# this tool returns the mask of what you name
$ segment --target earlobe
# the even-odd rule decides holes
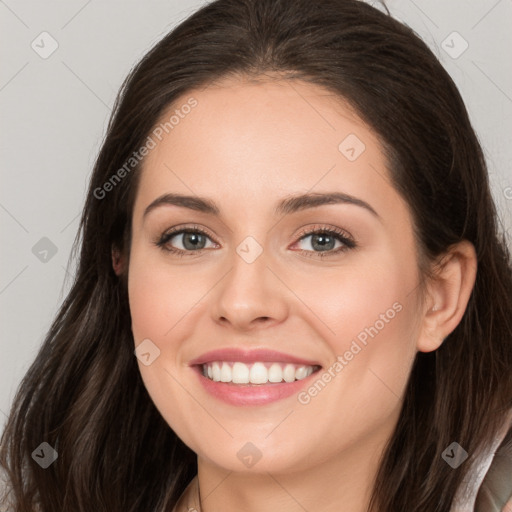
[[[122,274],[124,265],[124,259],[120,251],[120,250],[113,246],[112,247],[111,252],[113,269],[117,276],[119,276]]]
[[[423,314],[422,328],[417,343],[417,350],[421,352],[430,352],[437,349],[461,321],[466,310],[476,280],[477,268],[477,256],[473,245],[469,241],[465,240],[450,248],[443,258],[436,275],[436,279],[430,283],[429,289],[430,301],[427,305],[427,310]]]

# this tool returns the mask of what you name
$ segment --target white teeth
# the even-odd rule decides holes
[[[295,376],[297,380],[300,380],[306,377],[307,375],[307,368],[304,366],[302,366],[297,369],[295,373]]]
[[[295,379],[295,368],[292,364],[287,364],[284,369],[283,373],[283,377],[286,382],[293,382]]]
[[[315,367],[311,366],[277,363],[270,363],[256,362],[250,365],[240,362],[215,362],[211,363],[203,364],[202,371],[204,376],[214,381],[227,383],[231,382],[235,384],[264,384],[268,383],[292,382],[306,378],[313,373]]]
[[[251,383],[256,384],[265,384],[268,380],[268,371],[264,364],[257,362],[259,363],[254,363],[250,370],[250,375],[248,379]]]
[[[219,382],[221,379],[221,374],[220,367],[219,363],[215,362],[214,362],[212,366],[212,368],[213,380]],[[211,365],[207,365],[208,367]]]
[[[225,362],[222,365],[220,375],[220,381],[223,382],[231,382],[232,380],[232,374],[230,366]]]
[[[250,372],[248,367],[244,364],[236,361],[231,369],[231,377],[232,375],[231,382],[239,384],[244,384],[249,383],[249,374]],[[228,363],[224,363],[225,366]]]
[[[282,370],[281,366],[277,363],[273,363],[270,367],[268,371],[268,381],[274,383],[278,383],[282,381]]]

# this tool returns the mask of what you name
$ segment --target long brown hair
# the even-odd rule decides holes
[[[216,0],[199,9],[156,44],[133,69],[121,87],[93,173],[74,248],[80,250],[75,280],[35,359],[17,390],[3,436],[0,460],[8,478],[15,512],[32,511],[38,503],[40,511],[162,511],[171,508],[197,471],[196,456],[174,433],[155,407],[142,382],[135,357],[125,276],[117,277],[112,268],[111,250],[114,245],[129,256],[132,211],[140,165],[135,166],[103,195],[98,192],[143,144],[166,109],[179,97],[231,74],[257,78],[271,72],[317,84],[347,100],[379,137],[385,151],[393,184],[410,206],[421,255],[419,265],[426,280],[431,276],[430,265],[453,244],[465,239],[475,246],[478,259],[477,280],[462,321],[435,353],[418,353],[411,373],[398,423],[381,461],[372,501],[381,512],[448,512],[472,460],[492,441],[512,403],[512,266],[504,235],[500,233],[482,150],[456,86],[430,50],[412,30],[377,9],[357,0]],[[440,455],[455,440],[470,454],[467,462],[453,470]],[[44,441],[58,451],[58,460],[43,470],[31,454]]]

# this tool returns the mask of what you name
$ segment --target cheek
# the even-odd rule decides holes
[[[182,389],[184,384],[181,351],[183,339],[193,334],[188,322],[194,305],[202,295],[192,284],[190,279],[179,265],[172,267],[166,263],[165,258],[143,248],[135,247],[131,253],[128,281],[128,292],[133,336],[136,347],[149,338],[158,348],[159,354],[148,366],[138,359],[138,365],[143,382],[154,404],[172,429],[179,433],[180,438],[188,444],[197,445],[189,423],[195,423],[190,411],[190,404]],[[200,421],[202,411],[195,411]]]
[[[139,273],[136,267],[129,279],[128,288],[131,318],[132,318],[132,330],[136,345],[146,338],[157,341],[171,327],[170,323],[171,319],[170,315],[166,315],[167,303],[171,299],[173,288],[166,290],[165,281],[155,279],[152,273],[143,271]],[[173,309],[168,309],[169,313]]]
[[[414,308],[412,289],[417,278],[413,265],[407,266],[406,262],[395,263],[394,258],[388,255],[387,261],[380,260],[378,265],[373,262],[358,262],[351,267],[335,269],[326,273],[303,273],[300,278],[295,279],[294,290],[297,296],[304,298],[304,303],[316,316],[315,324],[321,329],[321,333],[334,351],[338,354],[349,349],[351,340],[358,338],[362,344],[373,338],[399,338],[398,334],[403,331],[412,320]]]
[[[130,309],[132,320],[132,329],[136,344],[145,338],[158,340],[168,346],[172,339],[171,333],[173,328],[188,314],[204,293],[199,284],[207,282],[204,275],[192,274],[183,266],[166,264],[165,257],[158,255],[135,251],[131,259],[128,283],[128,289]]]
[[[303,289],[296,294],[307,297],[307,304],[318,317],[315,324],[331,355],[330,374],[326,376],[329,397],[324,403],[340,400],[345,403],[354,399],[353,407],[377,406],[387,394],[392,402],[400,396],[404,390],[416,350],[415,346],[417,305],[414,285],[419,277],[412,259],[409,263],[390,253],[376,262],[333,273],[326,279],[308,278],[302,281]]]
[[[351,276],[347,273],[338,279],[326,280],[323,288],[309,294],[309,304],[322,320],[318,325],[325,323],[335,332],[327,334],[325,326],[320,328],[332,358],[330,363],[310,386],[297,396],[299,406],[295,420],[307,422],[312,418],[322,418],[323,424],[332,425],[328,432],[313,430],[316,441],[321,445],[323,436],[329,436],[332,449],[342,448],[349,438],[354,443],[361,440],[385,424],[400,409],[400,398],[404,392],[415,353],[414,335],[415,309],[410,283],[414,281],[414,271],[408,276],[406,269],[397,267],[393,273],[389,266],[385,272],[382,268],[366,275],[360,272]],[[346,432],[345,438],[339,436],[339,432]]]

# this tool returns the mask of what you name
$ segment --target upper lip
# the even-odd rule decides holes
[[[250,363],[259,362],[280,362],[291,363],[310,366],[321,366],[317,361],[309,360],[298,357],[292,355],[269,349],[259,349],[245,350],[235,347],[231,347],[207,352],[190,361],[188,365],[200,365],[206,363],[217,361],[236,362]]]

